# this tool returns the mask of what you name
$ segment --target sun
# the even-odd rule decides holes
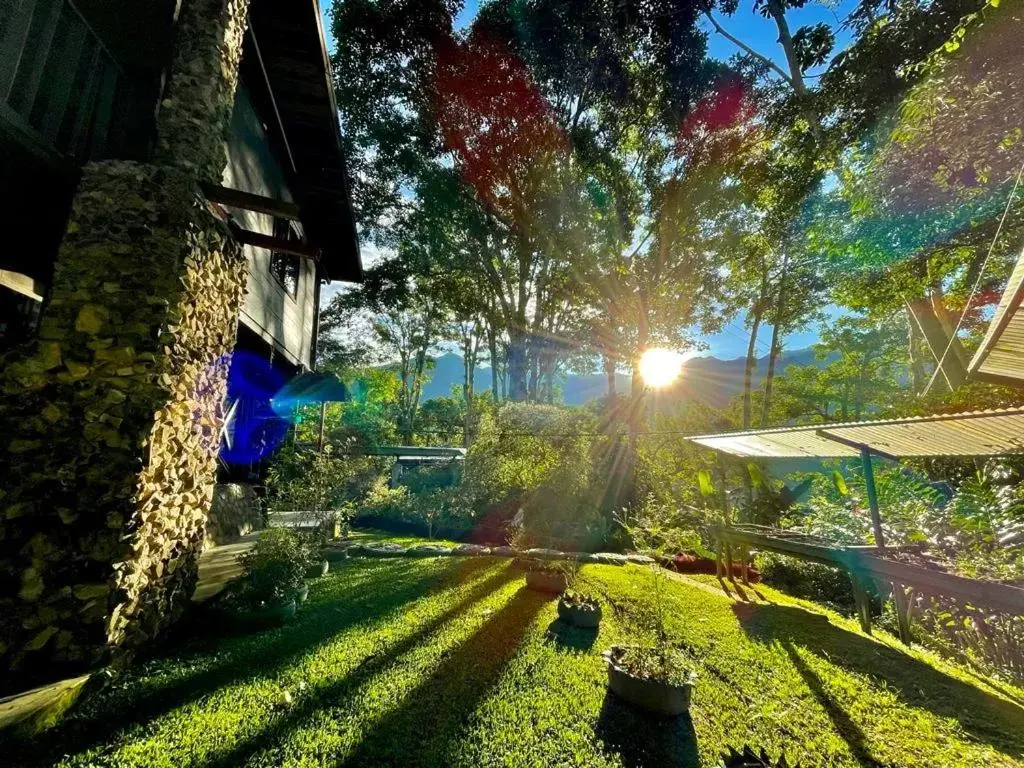
[[[650,348],[644,352],[639,361],[639,372],[645,384],[652,388],[661,388],[669,385],[677,379],[681,372],[686,356],[665,348]]]

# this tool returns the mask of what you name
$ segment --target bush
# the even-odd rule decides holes
[[[285,447],[276,454],[267,475],[266,483],[268,504],[272,511],[300,511],[308,513],[310,524],[319,529],[322,535],[332,535],[334,520],[340,521],[343,534],[351,519],[351,507],[345,503],[367,491],[377,472],[376,462],[370,457],[335,456],[332,446],[326,445],[322,452]]]
[[[460,539],[471,529],[475,516],[473,509],[465,495],[457,488],[443,487],[412,494],[407,487],[390,488],[384,478],[379,478],[364,499],[358,506],[357,522],[363,526],[379,528],[396,533],[406,533],[445,538]]]
[[[575,550],[599,548],[612,530],[606,510],[602,509],[605,481],[595,469],[595,447],[602,438],[596,437],[597,423],[593,415],[585,411],[547,405],[506,403],[494,412],[482,414],[476,438],[467,455],[463,485],[467,505],[472,506],[481,517],[500,509],[513,515],[522,509],[526,540],[530,545]]]
[[[272,601],[290,598],[303,583],[304,574],[312,561],[311,552],[299,535],[287,528],[271,528],[261,533],[253,547],[239,558],[251,591],[251,597],[258,601]]]
[[[838,569],[815,563],[811,563],[771,553],[762,553],[757,556],[755,561],[763,583],[776,587],[789,594],[829,605],[845,613],[852,612],[855,604],[852,584],[848,576]]]

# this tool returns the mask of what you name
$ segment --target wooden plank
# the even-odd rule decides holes
[[[97,101],[97,97],[102,69],[102,49],[97,44],[94,48],[88,68],[88,72],[86,84],[79,98],[72,128],[69,135],[68,144],[68,153],[77,157],[84,156],[87,149],[88,129],[91,124]]]
[[[0,101],[6,102],[17,74],[25,50],[34,10],[36,6],[35,0],[16,0],[14,7],[10,9],[4,34],[0,41],[0,78]]]
[[[24,65],[27,75],[22,86],[17,90],[12,89],[9,99],[10,103],[27,118],[31,113],[57,28],[64,0],[40,0],[33,26],[38,24],[41,29],[38,39],[34,41],[31,50],[26,49],[19,64],[19,71]],[[19,82],[17,77],[15,83]]]
[[[59,53],[59,59],[54,61],[52,80],[48,84],[48,91],[45,110],[41,118],[40,127],[41,132],[56,144],[70,99],[72,90],[82,57],[87,35],[87,29],[77,16],[67,15],[68,29],[67,38],[61,52],[53,51],[50,58]]]
[[[1024,616],[1024,589],[1004,584],[968,578],[920,566],[886,559],[867,554],[862,550],[829,547],[806,542],[792,541],[724,526],[713,526],[709,528],[712,536],[725,542],[744,544],[844,569],[862,577],[869,576],[880,581],[897,582],[921,592],[940,594],[976,605]]]
[[[232,228],[234,237],[243,244],[278,252],[291,254],[305,258],[316,259],[320,258],[320,249],[316,247],[302,242],[292,241],[236,227]]]
[[[296,203],[275,199],[252,193],[212,184],[203,184],[202,189],[208,200],[227,206],[275,216],[282,218],[296,221],[300,220],[300,208]]]

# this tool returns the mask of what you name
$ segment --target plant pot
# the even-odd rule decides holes
[[[297,610],[296,599],[282,600],[267,603],[257,608],[251,609],[246,615],[247,621],[260,626],[277,626],[287,623],[295,618]]]
[[[309,585],[303,585],[296,590],[295,597],[295,602],[299,604],[305,603],[308,599],[309,593]]]
[[[315,563],[308,568],[306,574],[307,578],[315,578],[324,576],[328,574],[330,569],[330,561],[326,558],[319,562]]]
[[[526,583],[529,588],[537,591],[555,594],[559,594],[567,589],[567,582],[565,574],[551,571],[526,571]]]
[[[567,623],[580,628],[598,628],[602,616],[600,604],[587,604],[583,605],[573,604],[561,599],[558,603],[557,609],[559,618]]]
[[[683,684],[674,684],[638,677],[619,665],[618,661],[624,648],[614,646],[602,655],[607,664],[609,689],[618,697],[633,705],[653,713],[669,716],[680,715],[689,709],[694,681],[693,677]]]

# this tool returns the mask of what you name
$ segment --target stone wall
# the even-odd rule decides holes
[[[260,501],[251,485],[240,483],[224,483],[214,486],[212,504],[207,522],[205,539],[207,548],[232,542],[245,535],[263,527],[263,519]]]
[[[222,223],[211,214],[194,181],[174,169],[110,161],[86,168],[59,258],[52,296],[34,350],[4,366],[0,420],[11,439],[0,459],[0,472],[8,480],[1,497],[0,566],[6,588],[0,594],[4,655],[15,670],[36,654],[58,663],[97,663],[108,645],[132,644],[152,635],[187,602],[195,582],[195,556],[203,540],[203,526],[211,495],[227,366],[244,289],[244,258]]]
[[[246,267],[241,249],[202,196],[200,183],[220,181],[226,156],[224,137],[233,103],[248,0],[183,0],[167,97],[160,110],[156,163],[108,162],[86,165],[59,254],[51,299],[44,308],[39,339],[7,356],[0,371],[0,630],[0,689],[11,689],[102,662],[117,650],[134,648],[158,635],[185,608],[193,591],[214,482],[227,372],[244,291]]]

